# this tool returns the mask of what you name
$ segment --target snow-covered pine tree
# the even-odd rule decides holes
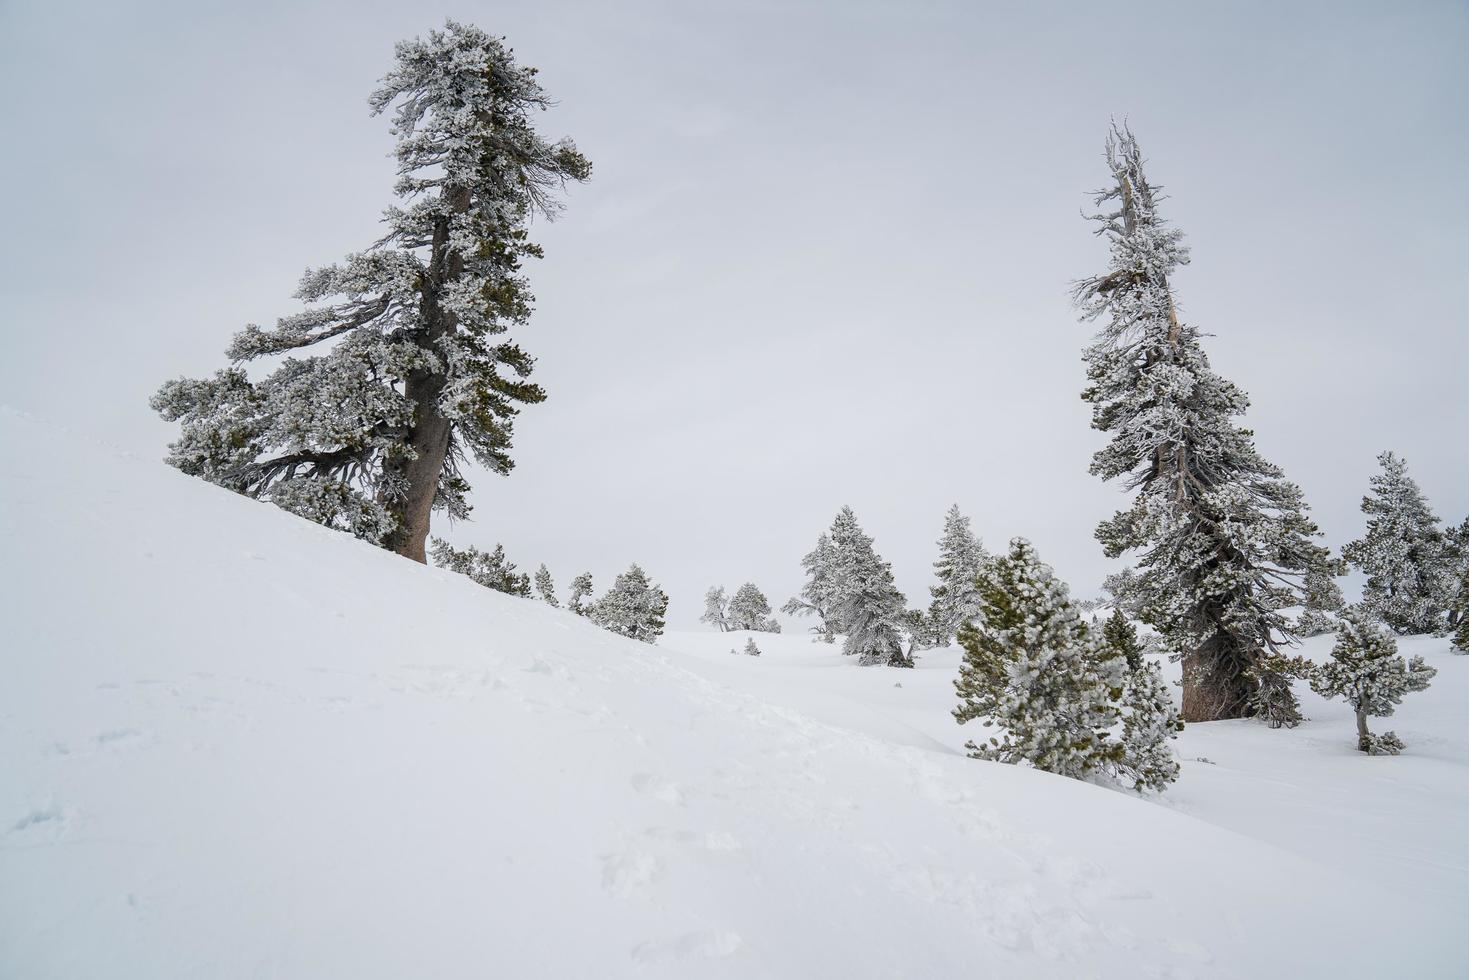
[[[830,575],[834,587],[830,619],[840,623],[846,635],[843,654],[857,658],[860,666],[883,665],[912,668],[914,662],[903,644],[907,615],[904,595],[896,589],[890,566],[875,553],[872,538],[863,532],[850,508],[844,506],[831,527],[832,559]]]
[[[1390,451],[1378,456],[1381,472],[1371,478],[1371,491],[1362,500],[1361,509],[1368,517],[1366,534],[1342,547],[1343,558],[1368,576],[1362,594],[1362,606],[1401,635],[1440,632],[1445,626],[1445,606],[1452,569],[1449,544],[1419,486],[1407,473],[1406,463]]]
[[[972,530],[970,519],[960,512],[958,505],[954,504],[947,512],[942,533],[938,542],[939,556],[934,565],[938,583],[930,588],[931,600],[928,623],[933,646],[948,646],[955,636],[960,625],[974,617],[979,605],[977,581],[988,555]]]
[[[720,632],[728,631],[732,628],[729,620],[728,609],[729,604],[724,587],[720,586],[711,588],[706,592],[705,601],[705,609],[699,621],[712,625]]]
[[[1169,744],[1184,727],[1158,666],[1146,660],[1134,626],[1120,610],[1115,610],[1102,627],[1100,641],[1102,649],[1125,664],[1124,680],[1120,696],[1122,719],[1122,753],[1117,765],[1119,773],[1131,779],[1135,789],[1161,791],[1178,778],[1180,767]]]
[[[1189,259],[1179,231],[1168,226],[1158,213],[1160,190],[1147,181],[1138,144],[1128,129],[1114,126],[1105,145],[1112,183],[1095,198],[1106,211],[1093,217],[1111,249],[1108,272],[1079,282],[1074,293],[1084,321],[1101,321],[1101,328],[1084,353],[1090,383],[1082,397],[1093,405],[1093,427],[1112,436],[1109,444],[1094,455],[1090,471],[1104,480],[1120,479],[1134,494],[1132,506],[1100,524],[1096,534],[1109,558],[1138,551],[1138,580],[1131,599],[1184,666],[1183,719],[1193,722],[1250,714],[1263,658],[1291,639],[1291,626],[1279,610],[1299,603],[1299,578],[1325,555],[1299,489],[1256,451],[1251,433],[1232,422],[1249,406],[1246,394],[1211,370],[1197,329],[1180,320],[1168,277]]]
[[[772,617],[769,601],[760,589],[752,583],[747,582],[742,585],[728,605],[729,629],[774,633],[779,633],[781,629],[779,622]]]
[[[587,180],[591,166],[571,142],[549,143],[532,128],[531,113],[551,104],[531,68],[518,65],[501,39],[452,21],[423,39],[397,44],[395,65],[369,100],[374,115],[392,110],[401,204],[385,211],[386,236],[367,250],[304,275],[296,295],[308,308],[265,329],[251,324],[235,336],[226,353],[235,364],[315,348],[315,355],[287,357],[259,383],[237,365],[208,378],[166,382],[152,400],[154,410],[183,426],[167,460],[185,472],[349,532],[422,562],[432,510],[463,518],[469,510],[463,464],[470,457],[496,474],[509,472],[512,421],[520,404],[541,402],[545,391],[528,380],[534,360],[505,334],[529,320],[532,298],[520,269],[522,260],[542,254],[526,233],[533,216],[553,217],[560,206],[554,192],[568,181]]]
[[[992,557],[980,579],[980,609],[978,617],[960,627],[957,640],[964,652],[956,687],[961,702],[952,714],[961,725],[978,717],[986,727],[998,726],[1004,734],[965,744],[971,757],[1013,763],[1025,761],[1041,769],[1076,778],[1115,769],[1123,760],[1124,745],[1109,732],[1121,720],[1113,698],[1122,692],[1126,661],[1096,644],[1070,602],[1067,587],[1039,559],[1033,546],[1024,538],[1014,538],[1007,553]]]
[[[527,598],[531,596],[531,581],[528,575],[516,571],[516,565],[508,561],[502,545],[497,544],[493,552],[483,552],[476,548],[456,549],[442,539],[434,538],[430,550],[433,561],[438,567],[467,576],[482,586],[504,593]]]
[[[552,577],[546,565],[542,563],[539,567],[534,577],[534,582],[537,593],[542,600],[554,608],[559,608],[559,602],[556,596]]]
[[[1327,560],[1313,567],[1306,573],[1303,583],[1303,610],[1297,622],[1296,631],[1302,637],[1317,636],[1334,630],[1336,625],[1334,616],[1345,606],[1344,595],[1334,579],[1346,573],[1344,562]]]
[[[829,534],[823,532],[819,537],[815,548],[803,558],[801,563],[807,574],[807,580],[799,596],[791,597],[780,610],[787,615],[804,616],[815,614],[821,622],[810,630],[828,643],[833,642],[835,635],[841,631],[840,624],[834,621],[837,591],[832,572],[835,556],[835,547]]]
[[[1445,582],[1448,598],[1446,602],[1448,627],[1457,635],[1464,630],[1466,617],[1469,617],[1469,517],[1459,525],[1446,531],[1446,543],[1449,555],[1449,573]]]
[[[1392,731],[1377,736],[1368,730],[1367,717],[1390,717],[1406,693],[1425,690],[1436,671],[1417,656],[1408,661],[1398,655],[1396,640],[1375,622],[1372,614],[1363,606],[1347,608],[1341,615],[1338,636],[1329,661],[1312,667],[1309,677],[1311,688],[1322,697],[1343,697],[1355,709],[1359,750],[1375,755],[1397,755],[1405,746]]]
[[[589,614],[593,605],[584,601],[594,593],[592,572],[585,572],[573,578],[568,599],[568,609],[575,614],[585,616]]]
[[[1469,578],[1461,586],[1456,602],[1456,610],[1458,614],[1457,624],[1453,635],[1452,646],[1459,653],[1469,654]]]
[[[760,657],[761,653],[753,638],[748,638],[743,651],[747,655]]]
[[[668,597],[656,584],[651,582],[642,568],[635,563],[628,570],[617,577],[609,591],[596,603],[591,612],[592,620],[609,631],[650,644],[663,632]]]

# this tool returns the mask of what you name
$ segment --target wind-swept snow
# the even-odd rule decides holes
[[[1454,927],[1465,912],[1465,847],[1440,830],[1465,812],[1440,777],[1465,772],[1464,745],[1439,693],[1464,694],[1450,671],[1387,723],[1409,743],[1408,756],[1374,760],[1352,753],[1343,706],[1308,701],[1308,714],[1333,720],[1285,734],[1234,723],[1190,729],[1181,752],[1194,757],[1167,805],[1033,771],[962,758],[962,731],[945,715],[954,654],[932,653],[917,671],[854,667],[829,646],[760,634],[762,657],[727,656],[744,636],[668,637],[661,648],[623,640],[538,601],[510,598],[15,414],[0,414],[0,548],[4,556],[4,668],[0,705],[0,976],[34,978],[279,977],[1312,977],[1455,976],[1463,966]],[[1296,788],[1277,786],[1289,771],[1312,774]]]

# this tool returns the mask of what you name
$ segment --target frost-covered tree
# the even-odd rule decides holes
[[[369,101],[373,114],[391,112],[401,203],[385,211],[386,234],[379,242],[335,265],[306,272],[295,295],[308,307],[266,329],[251,324],[235,336],[226,353],[235,366],[204,379],[181,379],[164,384],[151,403],[165,419],[183,423],[167,461],[182,470],[423,561],[432,511],[463,518],[469,511],[463,465],[469,458],[501,475],[511,470],[511,425],[520,405],[543,401],[544,391],[529,380],[533,360],[507,332],[528,322],[532,298],[520,264],[542,252],[527,236],[533,216],[553,217],[560,207],[555,191],[590,175],[590,165],[571,142],[548,143],[532,126],[532,114],[551,104],[531,68],[519,65],[501,39],[450,21],[443,30],[397,45],[394,66]],[[284,357],[266,377],[254,382],[239,365],[252,359]]]
[[[1363,607],[1350,607],[1341,614],[1337,640],[1328,662],[1313,666],[1308,679],[1313,690],[1324,698],[1343,697],[1353,708],[1356,715],[1359,750],[1372,754],[1398,754],[1404,746],[1392,731],[1377,736],[1368,730],[1368,716],[1390,717],[1407,693],[1425,690],[1437,670],[1426,665],[1420,656],[1407,661],[1397,653],[1396,640],[1374,622],[1372,614]]]
[[[1114,700],[1125,684],[1126,662],[1108,651],[1104,656],[1070,602],[1067,588],[1038,557],[1029,541],[1016,537],[1005,554],[992,557],[980,579],[980,615],[960,628],[957,639],[964,652],[956,687],[960,703],[953,713],[960,725],[979,718],[986,727],[997,726],[1002,734],[965,744],[971,757],[1011,763],[1028,762],[1037,768],[1076,778],[1115,770],[1123,761],[1124,745],[1110,734],[1120,719]]]
[[[628,570],[617,577],[609,591],[596,603],[591,612],[592,620],[609,631],[647,643],[654,643],[663,630],[668,597],[656,584],[650,581],[643,569],[635,563]]]
[[[928,621],[933,646],[947,646],[955,636],[960,625],[972,619],[979,606],[977,579],[983,570],[987,555],[980,541],[972,531],[970,519],[962,514],[956,503],[947,512],[942,533],[938,542],[939,556],[934,565],[938,583],[930,588],[931,600]]]
[[[1129,618],[1142,619],[1142,611],[1139,592],[1141,577],[1134,568],[1128,567],[1106,576],[1103,581],[1102,590],[1112,608],[1122,610]]]
[[[752,583],[747,582],[740,587],[728,606],[728,619],[730,629],[774,633],[779,633],[781,629],[780,625],[772,616],[769,601],[760,589]]]
[[[539,567],[534,577],[534,582],[537,593],[542,600],[554,608],[559,608],[559,602],[556,596],[553,579],[546,565],[542,563]]]
[[[1334,616],[1345,606],[1344,595],[1334,579],[1347,571],[1342,562],[1336,561],[1325,561],[1308,570],[1303,582],[1303,608],[1296,627],[1297,634],[1304,637],[1317,636],[1334,630],[1336,625]]]
[[[729,604],[724,587],[712,587],[706,592],[704,613],[700,616],[700,621],[711,625],[721,632],[729,631],[732,627],[729,620],[728,609]]]
[[[748,638],[743,650],[744,654],[751,656],[760,656],[761,652],[755,642],[753,638]]]
[[[1449,599],[1445,602],[1448,612],[1447,620],[1450,631],[1462,631],[1469,613],[1469,517],[1446,533],[1449,574],[1445,576],[1444,586]]]
[[[1183,727],[1159,667],[1145,658],[1134,626],[1120,610],[1114,610],[1112,616],[1102,625],[1100,643],[1107,655],[1121,660],[1125,668],[1123,685],[1120,693],[1122,754],[1117,766],[1119,774],[1131,779],[1135,789],[1161,791],[1178,778],[1180,767],[1169,744]]]
[[[1361,510],[1369,516],[1365,535],[1343,547],[1343,558],[1368,576],[1361,596],[1364,608],[1400,634],[1430,633],[1442,630],[1452,568],[1451,548],[1420,488],[1407,472],[1406,463],[1389,451],[1377,457],[1382,471],[1372,477],[1370,493],[1362,499]]]
[[[568,609],[575,614],[584,616],[589,615],[592,605],[584,601],[593,594],[594,589],[592,572],[585,572],[573,578],[568,599]]]
[[[899,667],[911,667],[914,663],[904,645],[906,618],[906,599],[895,585],[890,565],[878,556],[873,546],[873,539],[862,530],[850,508],[844,507],[833,523],[831,535],[832,551],[829,572],[833,588],[829,620],[840,623],[846,636],[843,653],[857,658],[859,664],[865,666],[884,664]]]
[[[531,597],[531,581],[529,576],[516,570],[516,565],[508,561],[502,545],[497,544],[493,552],[483,552],[476,548],[456,549],[441,539],[433,538],[430,556],[438,567],[467,576],[479,584],[496,591],[521,597]]]
[[[806,572],[807,580],[799,596],[793,597],[783,605],[781,611],[788,615],[801,616],[816,615],[820,623],[810,629],[826,642],[833,642],[836,634],[842,632],[841,624],[835,621],[835,607],[838,596],[833,574],[835,547],[829,534],[823,532],[819,537],[815,548],[803,558],[801,563]]]
[[[1092,405],[1092,426],[1112,437],[1093,457],[1090,472],[1104,480],[1120,480],[1133,495],[1131,506],[1098,526],[1097,536],[1109,558],[1136,552],[1138,575],[1131,597],[1143,621],[1154,627],[1173,654],[1183,660],[1183,718],[1192,721],[1238,717],[1250,713],[1263,659],[1292,638],[1291,625],[1279,611],[1300,602],[1300,577],[1325,556],[1299,488],[1256,451],[1251,433],[1233,423],[1249,406],[1244,392],[1211,370],[1198,329],[1181,320],[1169,277],[1189,259],[1179,230],[1169,227],[1157,210],[1162,194],[1144,175],[1142,155],[1131,132],[1114,126],[1105,148],[1112,183],[1096,195],[1098,232],[1111,247],[1108,270],[1079,282],[1074,293],[1083,319],[1101,324],[1085,355],[1089,384],[1082,397]]]
[[[1469,653],[1469,579],[1461,585],[1456,601],[1456,609],[1458,616],[1456,627],[1453,635],[1452,646],[1458,653]]]

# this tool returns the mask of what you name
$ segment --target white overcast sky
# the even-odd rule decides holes
[[[1101,437],[1089,429],[1079,352],[1090,332],[1071,312],[1067,283],[1100,268],[1106,253],[1079,214],[1105,176],[1100,154],[1109,116],[1130,119],[1195,260],[1175,281],[1186,317],[1206,331],[1214,366],[1250,393],[1260,448],[1302,485],[1333,547],[1360,533],[1359,500],[1382,449],[1399,451],[1446,521],[1469,514],[1469,3],[1094,4],[870,3],[243,2],[232,4],[0,0],[0,183],[6,194],[0,249],[0,401],[156,458],[173,432],[145,404],[164,378],[214,371],[233,330],[297,310],[290,296],[302,271],[372,242],[391,187],[390,135],[365,104],[397,41],[456,18],[504,35],[561,104],[541,118],[547,136],[572,135],[596,167],[558,222],[535,229],[548,257],[529,267],[538,313],[519,336],[551,397],[519,420],[515,473],[476,480],[474,522],[435,529],[460,544],[504,545],[524,567],[547,561],[560,586],[589,569],[600,587],[636,559],[672,594],[671,624],[693,625],[707,584],[757,581],[777,605],[800,586],[799,560],[842,503],[852,505],[914,604],[924,601],[943,511],[957,501],[991,547],[1025,534],[1081,595],[1092,595],[1107,568],[1091,530],[1123,500],[1085,472]]]

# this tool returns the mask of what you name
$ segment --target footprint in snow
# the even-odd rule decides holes
[[[634,947],[630,954],[633,960],[640,963],[654,963],[675,960],[724,958],[737,954],[744,945],[742,935],[729,929],[686,933],[670,941],[648,941]]]

